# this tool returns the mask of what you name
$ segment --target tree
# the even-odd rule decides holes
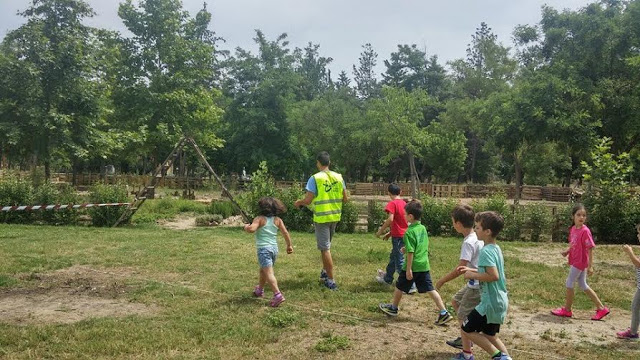
[[[303,80],[302,96],[307,100],[311,100],[319,96],[329,88],[334,85],[330,78],[330,72],[326,67],[331,63],[332,58],[326,58],[319,55],[319,46],[321,45],[310,43],[303,49],[295,48],[294,55],[296,59],[296,72],[300,74]]]
[[[376,95],[379,87],[375,72],[375,68],[377,61],[378,54],[374,50],[371,44],[369,42],[363,46],[363,50],[359,58],[359,66],[357,67],[353,65],[354,80],[356,84],[356,93],[359,98],[364,99],[368,99]]]

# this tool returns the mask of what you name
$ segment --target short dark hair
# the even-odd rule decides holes
[[[276,216],[285,213],[287,209],[285,205],[279,199],[271,197],[264,197],[259,199],[258,203],[259,211],[260,215],[268,217]]]
[[[400,195],[401,191],[401,190],[400,186],[395,183],[391,183],[388,187],[388,192],[393,195]]]
[[[317,161],[323,166],[328,166],[330,163],[330,156],[328,152],[324,151],[321,151],[317,156]]]
[[[484,211],[476,214],[475,218],[475,222],[479,222],[483,229],[488,229],[492,232],[492,237],[496,238],[504,226],[504,220],[502,216],[498,213],[494,211]]]
[[[413,216],[415,220],[420,220],[421,217],[423,213],[423,207],[420,201],[415,199],[413,199],[406,204],[405,208],[405,212]]]
[[[466,228],[471,228],[474,226],[475,214],[473,209],[470,205],[462,204],[455,207],[452,212],[451,215],[454,222],[459,222]]]

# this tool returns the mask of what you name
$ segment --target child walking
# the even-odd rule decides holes
[[[590,229],[585,224],[587,215],[585,207],[581,204],[576,204],[572,210],[572,215],[573,225],[570,229],[569,238],[569,248],[561,253],[564,256],[568,256],[568,260],[570,267],[570,271],[566,283],[566,295],[565,306],[551,311],[552,315],[563,317],[572,317],[572,307],[574,299],[574,284],[577,280],[580,287],[589,297],[596,306],[596,313],[590,320],[600,320],[610,313],[609,309],[603,305],[596,293],[586,283],[587,275],[593,275],[593,249],[595,245]]]
[[[264,197],[259,200],[258,204],[260,211],[260,215],[254,218],[253,223],[244,225],[244,230],[249,233],[255,233],[258,260],[260,268],[259,277],[259,282],[252,294],[257,297],[264,297],[264,286],[267,282],[272,290],[274,295],[270,302],[270,307],[278,307],[285,299],[279,288],[274,274],[273,267],[276,261],[278,253],[277,237],[278,229],[283,233],[287,246],[287,253],[291,254],[293,250],[291,239],[284,223],[277,215],[284,213],[287,209],[280,200],[272,197]]]
[[[478,345],[490,355],[493,360],[511,360],[504,343],[498,338],[500,327],[504,322],[508,306],[508,299],[506,287],[506,278],[504,272],[504,259],[501,249],[496,243],[496,237],[504,226],[504,221],[501,215],[492,211],[477,213],[475,220],[475,231],[479,240],[484,240],[484,245],[480,252],[477,270],[467,266],[462,266],[457,269],[464,274],[465,279],[481,281],[481,301],[469,314],[462,324],[463,337]],[[452,359],[475,359],[471,351],[463,350],[463,352]]]
[[[638,330],[640,322],[640,259],[634,253],[632,247],[625,244],[623,248],[636,268],[637,284],[637,289],[632,302],[632,310],[631,327],[625,331],[617,332],[616,334],[618,338],[623,339],[637,340],[639,337]],[[638,242],[640,242],[640,224],[636,224]]]
[[[458,266],[442,278],[436,284],[436,290],[440,290],[441,287],[448,282],[457,278],[464,273],[457,270],[462,266],[477,270],[480,251],[484,247],[484,242],[478,239],[473,229],[474,225],[475,214],[473,208],[468,205],[457,205],[451,213],[453,227],[457,233],[462,234],[464,238],[462,243]],[[452,304],[456,312],[460,327],[469,314],[480,302],[481,297],[479,280],[469,279],[465,284],[455,295],[452,301]],[[460,330],[460,336],[455,339],[445,342],[451,346],[463,350],[464,352],[471,353],[471,342],[467,339],[462,330]],[[463,358],[463,353],[459,353],[457,360]]]
[[[388,186],[388,194],[391,199],[387,204],[384,210],[389,215],[375,235],[379,237],[383,235],[387,229],[390,229],[389,233],[383,237],[384,241],[391,237],[392,249],[390,255],[388,264],[385,271],[378,269],[377,274],[375,278],[378,283],[392,285],[394,278],[394,272],[401,273],[403,264],[403,255],[400,250],[403,246],[403,237],[408,227],[405,215],[405,210],[406,202],[400,197],[401,189],[397,184],[393,183]],[[418,290],[413,286],[408,293],[414,293]]]
[[[429,250],[429,241],[426,229],[420,222],[423,211],[422,205],[418,200],[413,200],[405,206],[406,219],[409,224],[408,228],[404,235],[402,252],[405,256],[403,263],[402,270],[396,282],[396,288],[394,292],[392,303],[379,303],[380,310],[391,316],[397,316],[398,312],[398,306],[402,298],[403,294],[409,292],[414,283],[419,293],[427,293],[432,299],[440,311],[439,316],[435,323],[437,325],[443,325],[453,318],[446,309],[444,304],[438,292],[434,289],[430,275],[430,268],[428,252]]]

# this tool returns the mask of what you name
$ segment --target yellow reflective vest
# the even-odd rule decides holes
[[[314,209],[314,222],[321,223],[338,222],[341,218],[343,198],[343,179],[341,174],[328,170],[330,171],[322,171],[317,173],[313,176],[315,180],[317,189],[317,194],[313,201]]]

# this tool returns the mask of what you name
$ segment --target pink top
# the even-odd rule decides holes
[[[570,246],[568,258],[569,260],[569,265],[573,266],[580,270],[585,270],[589,265],[589,249],[594,248],[595,244],[590,229],[585,225],[584,225],[578,229],[573,226],[570,228],[569,239]]]

